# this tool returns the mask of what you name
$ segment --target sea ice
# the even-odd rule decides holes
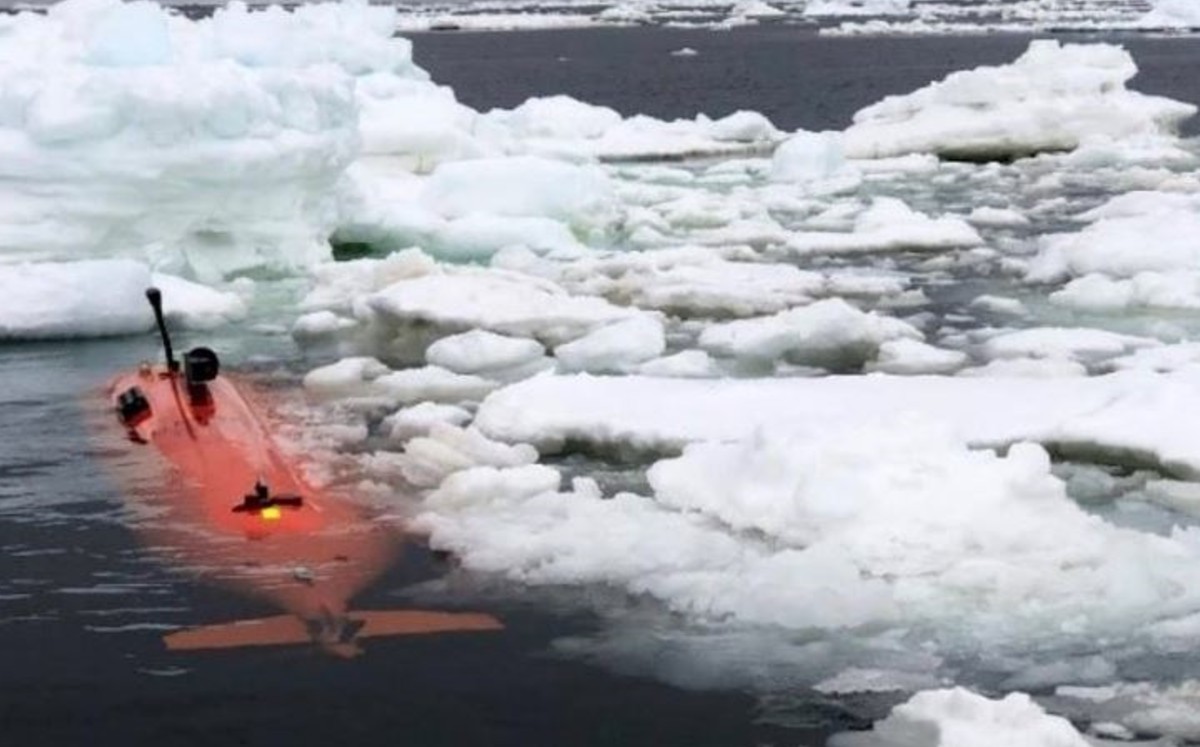
[[[1065,718],[1048,714],[1025,693],[1012,693],[999,700],[993,700],[960,687],[951,689],[921,691],[905,703],[895,707],[887,718],[876,724],[872,732],[839,734],[830,740],[829,747],[1003,747],[1007,745],[1026,747],[1091,747],[1092,743],[1086,739]]]
[[[150,271],[145,265],[131,260],[88,260],[76,262],[0,265],[0,338],[33,339],[103,336],[146,332],[154,323],[143,291],[152,284]]]
[[[392,442],[402,444],[416,437],[428,435],[435,424],[446,424],[454,426],[463,426],[470,422],[472,415],[466,410],[456,406],[424,402],[399,410],[382,420],[382,428]]]
[[[804,16],[825,17],[869,16],[874,17],[905,14],[910,10],[911,0],[811,0],[804,5]]]
[[[903,338],[883,342],[879,347],[879,351],[875,361],[866,365],[869,370],[902,375],[935,374],[951,373],[965,366],[970,358],[964,352],[937,348],[915,339]]]
[[[947,216],[935,219],[913,210],[896,198],[876,198],[869,207],[856,217],[852,233],[836,233],[824,231],[805,231],[794,234],[787,242],[788,249],[799,254],[832,254],[914,250],[931,251],[976,246],[983,243],[979,234],[966,222],[958,218]]]
[[[393,13],[361,4],[336,11],[327,6],[300,7],[293,13],[249,13],[239,3],[217,11],[211,20],[191,21],[150,4],[97,0],[71,0],[52,6],[44,16],[25,14],[0,37],[0,97],[6,101],[0,127],[0,245],[2,254],[61,259],[119,255],[152,262],[153,268],[210,282],[240,271],[299,268],[328,254],[327,237],[336,223],[333,186],[356,152],[359,138],[351,63],[402,66],[404,44],[378,40]],[[325,25],[335,12],[342,22]]]
[[[151,282],[162,291],[164,315],[168,323],[191,329],[211,329],[246,317],[247,309],[242,297],[232,291],[222,291],[183,279],[159,273],[152,273]]]
[[[839,133],[812,133],[800,131],[779,145],[773,154],[771,175],[774,180],[789,182],[800,182],[827,179],[839,173],[846,165]]]
[[[481,330],[472,331],[444,338],[432,344],[425,352],[427,362],[463,374],[477,374],[486,376],[490,372],[519,367],[542,358],[546,349],[535,340],[508,337]]]
[[[1195,3],[1188,0],[1154,0],[1152,8],[1138,20],[1137,25],[1146,28],[1173,28],[1190,29],[1200,27],[1200,8]]]
[[[1089,139],[1119,139],[1144,135],[1173,136],[1181,122],[1197,112],[1194,105],[1125,90],[1125,83],[1138,72],[1131,56],[1120,47],[1101,44],[1086,45],[1062,44],[1054,40],[1034,40],[1024,54],[1010,65],[955,72],[945,79],[905,96],[891,96],[859,112],[844,136],[844,146],[849,157],[866,158],[924,152],[965,160],[1003,160],[1048,151],[1072,150]]]
[[[430,177],[421,195],[422,202],[446,218],[460,218],[478,214],[512,217],[540,217],[553,219],[585,234],[590,230],[604,230],[620,216],[612,185],[604,174],[595,166],[583,166],[536,157],[514,157],[464,161],[442,164]]]
[[[713,325],[703,330],[698,344],[711,354],[767,362],[785,360],[794,364],[817,366],[838,370],[853,369],[876,357],[882,344],[888,341],[906,338],[920,340],[923,336],[919,330],[900,320],[876,314],[862,312],[840,299],[829,299],[767,317],[754,318]]]
[[[593,373],[618,373],[659,356],[664,352],[666,344],[663,326],[659,320],[649,315],[641,315],[601,327],[580,338],[556,347],[553,352],[561,366],[567,371],[585,371]]]
[[[1200,587],[1192,572],[1198,551],[1187,531],[1165,537],[1119,528],[1088,514],[1067,497],[1063,483],[1051,473],[1049,456],[1040,446],[1018,442],[1003,455],[971,448],[946,430],[912,419],[864,421],[854,426],[828,418],[803,433],[764,428],[734,442],[695,444],[650,469],[651,496],[622,493],[604,501],[589,493],[548,491],[539,494],[501,487],[511,476],[503,469],[472,485],[484,494],[457,496],[452,508],[427,506],[415,526],[430,533],[431,545],[458,553],[466,567],[536,584],[611,584],[637,595],[650,595],[686,619],[705,625],[767,625],[799,630],[921,626],[934,644],[957,650],[981,650],[995,658],[1097,640],[1142,642],[1146,625],[1160,621],[1165,608],[1176,618],[1200,611]],[[501,504],[486,500],[491,492],[512,497]],[[523,472],[510,475],[525,485]]]
[[[246,316],[246,306],[237,293],[216,290],[175,277],[151,272],[145,264],[124,258],[62,262],[0,264],[0,338],[35,339],[106,336],[141,333],[153,327],[153,317],[145,297],[146,288],[157,285],[163,293],[164,314],[169,325],[182,328],[209,329]]]
[[[672,451],[694,441],[741,439],[758,427],[774,426],[811,433],[834,423],[846,424],[916,412],[949,425],[971,445],[1000,445],[1023,440],[1036,441],[1123,463],[1152,464],[1167,472],[1183,476],[1200,474],[1200,439],[1187,419],[1163,418],[1162,413],[1187,411],[1200,405],[1200,386],[1183,369],[1177,374],[1158,375],[1144,370],[1084,378],[849,376],[752,380],[668,380],[646,377],[547,376],[521,382],[491,394],[481,405],[474,423],[489,436],[511,442],[527,442],[549,451],[566,443]]]
[[[571,296],[554,283],[522,274],[491,269],[463,268],[455,271],[427,275],[397,282],[368,297],[366,304],[386,322],[397,325],[412,322],[430,323],[452,329],[477,328],[517,336],[532,336],[550,345],[579,338],[599,326],[638,315],[637,311],[615,306],[601,299]]]
[[[520,467],[533,464],[538,458],[537,450],[522,444],[511,446],[488,439],[474,428],[461,428],[445,423],[434,423],[427,435],[415,437],[406,444],[405,452],[394,457],[405,479],[414,486],[426,488],[438,487],[449,475],[478,467]]]
[[[990,359],[1027,358],[1055,358],[1087,362],[1116,357],[1140,348],[1157,346],[1157,340],[1132,336],[1091,328],[1068,328],[1040,327],[998,334],[989,338],[982,346],[982,353]]]
[[[814,296],[844,291],[837,280],[784,263],[737,261],[724,258],[720,250],[695,247],[680,247],[639,253],[625,253],[582,259],[556,271],[557,281],[574,292],[602,296],[614,302],[684,316],[749,316],[780,311],[810,302]],[[890,285],[882,289],[885,293],[898,292]]]
[[[1200,213],[1194,200],[1175,196],[1152,197],[1137,195],[1118,199],[1086,216],[1098,219],[1078,233],[1058,234],[1043,238],[1038,254],[1028,265],[1027,279],[1034,282],[1054,282],[1080,277],[1079,285],[1068,286],[1058,299],[1070,304],[1109,306],[1144,305],[1150,306],[1193,305],[1195,300],[1190,282],[1200,271],[1200,250],[1189,237],[1200,230]],[[1103,275],[1121,283],[1087,279],[1093,275]]]

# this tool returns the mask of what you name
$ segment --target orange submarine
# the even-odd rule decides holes
[[[169,650],[189,650],[311,643],[339,656],[360,654],[359,640],[371,637],[501,629],[501,623],[489,614],[416,610],[350,611],[348,602],[379,576],[399,554],[403,533],[368,517],[359,506],[309,485],[294,462],[274,441],[266,422],[234,383],[220,373],[217,355],[206,347],[193,348],[176,361],[163,317],[161,292],[152,287],[146,291],[165,350],[166,365],[141,364],[137,370],[120,375],[109,385],[112,402],[131,449],[123,474],[145,517],[134,524],[143,540],[176,564],[208,581],[263,600],[282,612],[275,616],[177,630],[163,637]]]

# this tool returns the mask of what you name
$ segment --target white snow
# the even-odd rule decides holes
[[[641,375],[650,376],[684,378],[712,378],[720,375],[720,370],[708,354],[700,350],[687,350],[668,356],[648,361],[635,369]]]
[[[961,71],[908,95],[890,97],[859,112],[843,137],[847,155],[860,159],[926,152],[948,157],[977,160],[1015,158],[1045,151],[1072,150],[1091,138],[1115,140],[1141,136],[1171,136],[1182,121],[1197,112],[1193,105],[1125,90],[1125,84],[1138,71],[1131,56],[1119,46],[1063,44],[1053,40],[1034,40],[1024,54],[1010,65]]]
[[[535,340],[508,337],[481,330],[472,331],[444,338],[434,343],[426,350],[425,357],[430,364],[440,366],[460,374],[477,374],[486,375],[491,372],[519,367],[542,358],[546,349]]]
[[[496,109],[479,116],[470,129],[481,148],[507,153],[564,158],[569,160],[592,159],[616,160],[728,154],[768,150],[784,137],[765,116],[755,112],[739,111],[716,120],[701,114],[690,120],[665,121],[642,115],[623,118],[612,109],[581,102],[564,95],[532,98],[511,110]]]
[[[811,133],[802,131],[793,135],[778,146],[773,155],[772,162],[772,178],[778,181],[799,182],[826,179],[838,174],[846,164],[839,133]]]
[[[569,295],[554,283],[521,274],[489,269],[466,268],[458,271],[427,275],[397,282],[368,297],[366,304],[386,321],[395,324],[417,321],[454,328],[476,328],[517,336],[531,336],[552,344],[577,338],[601,325],[639,315],[636,311],[617,307],[601,299]]]
[[[882,16],[904,14],[909,10],[912,0],[812,0],[804,6],[804,15],[817,17],[826,16]]]
[[[435,366],[394,370],[374,358],[358,356],[341,359],[334,363],[314,369],[304,376],[303,386],[310,395],[319,400],[350,401],[394,408],[399,405],[413,405],[424,402],[456,403],[479,400],[497,387],[496,382],[476,376],[460,374]]]
[[[358,326],[354,320],[341,317],[328,310],[324,310],[302,315],[294,323],[291,330],[292,336],[302,345],[321,340],[333,339],[341,332],[354,329]]]
[[[179,278],[154,272],[151,277],[152,284],[160,289],[162,294],[164,315],[169,323],[192,329],[210,329],[247,317],[247,308],[241,296],[231,291],[222,291]]]
[[[991,359],[1019,358],[1023,357],[1068,359],[1086,362],[1119,356],[1140,348],[1157,346],[1156,340],[1125,335],[1092,328],[1034,328],[999,334],[989,338],[982,346],[984,354]]]
[[[445,218],[461,218],[478,214],[512,217],[540,217],[553,219],[582,232],[604,228],[619,216],[613,188],[605,175],[598,168],[527,156],[495,159],[481,159],[443,164],[432,173],[422,192],[421,201]]]
[[[1191,29],[1200,27],[1200,7],[1189,0],[1154,0],[1152,9],[1138,20],[1137,25],[1148,28],[1178,28]]]
[[[1164,537],[1116,527],[1082,511],[1051,472],[1049,455],[1038,445],[1017,442],[1003,455],[969,448],[958,436],[918,419],[881,419],[849,425],[826,418],[803,433],[764,428],[733,442],[694,444],[680,457],[659,462],[649,472],[652,495],[621,493],[603,501],[589,488],[531,493],[525,472],[497,471],[471,481],[475,495],[457,494],[453,508],[427,506],[415,526],[430,533],[431,545],[457,553],[466,567],[534,584],[605,584],[657,599],[686,620],[712,625],[770,625],[795,630],[921,626],[940,646],[983,646],[998,656],[1098,639],[1138,640],[1147,624],[1200,611],[1200,585],[1192,571],[1199,551],[1187,530]]]
[[[1081,310],[1098,311],[1156,307],[1186,309],[1200,308],[1200,271],[1177,271],[1167,273],[1141,272],[1128,279],[1115,279],[1100,273],[1092,273],[1070,281],[1061,289],[1050,294],[1049,300],[1054,304]]]
[[[964,367],[968,361],[968,355],[960,351],[948,350],[932,346],[918,340],[907,338],[884,341],[880,346],[876,360],[868,365],[869,370],[901,375],[934,374],[950,373]]]
[[[686,247],[582,259],[557,272],[557,280],[572,291],[602,296],[618,303],[685,316],[744,316],[781,311],[787,308],[808,303],[818,294],[845,291],[836,278],[798,269],[794,265],[759,261],[731,261],[712,248]],[[884,292],[897,292],[894,287],[887,287]]]
[[[971,303],[971,308],[985,311],[990,313],[1018,317],[1028,316],[1028,309],[1019,299],[986,294],[973,299]]]
[[[462,426],[470,422],[472,416],[468,411],[457,406],[424,402],[401,409],[382,420],[382,427],[391,441],[402,444],[416,437],[428,435],[435,424]]]
[[[1200,251],[1190,237],[1194,231],[1200,230],[1200,213],[1195,200],[1176,195],[1150,195],[1134,193],[1115,200],[1083,217],[1095,221],[1077,233],[1052,235],[1043,238],[1038,255],[1031,261],[1027,275],[1031,281],[1043,282],[1077,278],[1082,280],[1068,287],[1058,299],[1071,305],[1096,306],[1190,306],[1195,304],[1193,283],[1200,274]]]
[[[619,372],[659,356],[665,351],[665,337],[662,322],[648,315],[631,318],[602,327],[576,340],[560,345],[554,349],[554,355],[566,371],[585,371],[594,373]]]
[[[172,328],[208,329],[245,317],[246,308],[242,298],[234,292],[220,291],[160,273],[151,273],[145,264],[125,259],[106,259],[63,262],[0,264],[0,338],[41,339],[106,336],[141,333],[153,327],[154,317],[145,296],[145,289],[155,285],[162,291],[164,315]]]
[[[808,231],[795,233],[786,243],[789,250],[802,254],[837,254],[910,250],[933,251],[955,248],[976,246],[982,243],[982,238],[966,221],[950,216],[933,218],[913,210],[896,198],[876,198],[868,208],[859,214],[855,220],[852,233],[838,233],[823,231]]]
[[[876,724],[873,731],[864,733],[844,733],[831,738],[829,747],[1005,747],[1009,745],[1025,747],[1091,747],[1091,743],[1064,718],[1049,714],[1025,693],[1012,693],[1001,699],[993,700],[962,688],[922,691],[904,703],[895,707],[887,718]]]
[[[239,3],[217,11],[211,20],[193,22],[148,3],[122,3],[115,0],[71,0],[52,6],[44,16],[24,15],[0,36],[0,185],[0,254],[53,259],[123,256],[150,261],[156,269],[208,281],[257,268],[300,268],[328,254],[327,238],[336,221],[332,187],[357,150],[358,136],[353,76],[370,69],[409,72],[406,43],[390,41],[390,10],[365,6],[308,6],[291,13],[249,13]]]
[[[699,345],[711,354],[751,360],[774,361],[783,359],[793,363],[837,369],[855,368],[876,357],[883,342],[905,338],[920,340],[922,336],[919,330],[900,320],[860,311],[841,299],[829,299],[774,315],[713,325],[704,329],[699,338]]]
[[[83,337],[128,334],[148,331],[155,322],[143,292],[151,285],[151,275],[146,265],[129,260],[93,260],[68,263],[51,263],[0,265],[0,334],[0,338],[35,339],[66,337]]]
[[[417,487],[438,487],[452,474],[477,467],[518,467],[535,463],[539,455],[532,447],[520,444],[512,446],[490,440],[473,428],[461,428],[445,423],[434,423],[427,435],[414,438],[407,443],[403,454],[390,455],[407,481]]]
[[[1175,684],[1160,684],[1149,682],[1118,682],[1112,685],[1096,687],[1062,686],[1056,689],[1055,705],[1065,705],[1080,717],[1108,723],[1128,733],[1164,734],[1183,740],[1200,739],[1200,680],[1185,679]],[[1182,651],[1188,650],[1197,630],[1197,617],[1176,621],[1171,621],[1155,627]],[[1170,653],[1173,649],[1167,646],[1163,651]]]
[[[1185,412],[1199,404],[1200,386],[1183,371],[1167,375],[1135,371],[1085,378],[849,376],[754,380],[667,380],[644,377],[549,376],[521,382],[494,393],[481,404],[475,423],[485,434],[511,442],[525,442],[549,448],[567,442],[663,450],[677,449],[689,442],[743,438],[757,427],[776,426],[804,432],[819,430],[830,423],[849,424],[914,412],[948,424],[971,445],[994,445],[1026,440],[1082,449],[1120,461],[1128,459],[1155,463],[1168,471],[1186,475],[1200,474],[1200,438],[1188,419],[1161,419],[1161,412]]]
[[[369,357],[353,357],[342,359],[332,364],[314,369],[307,373],[303,380],[303,387],[314,396],[331,399],[368,396],[371,388],[371,382],[388,373],[390,369],[380,361]]]
[[[972,225],[1003,228],[1004,227],[1020,227],[1029,225],[1030,221],[1026,216],[1015,210],[985,206],[981,206],[972,210],[967,219]]]
[[[388,402],[408,405],[424,402],[443,402],[452,403],[478,400],[498,386],[493,382],[478,376],[459,374],[433,365],[420,368],[401,369],[381,376],[372,381],[371,394],[385,398]]]

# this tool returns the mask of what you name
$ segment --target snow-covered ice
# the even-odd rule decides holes
[[[1091,743],[1064,718],[1049,714],[1026,694],[1016,693],[994,700],[961,688],[922,691],[894,709],[890,715],[867,733],[845,733],[836,736],[828,743],[833,747],[998,747],[1005,745],[1021,745],[1025,747],[1091,747]]]
[[[0,264],[0,339],[40,339],[105,336],[142,333],[153,327],[154,319],[146,300],[145,289],[156,285],[163,293],[164,316],[171,327],[205,329],[243,318],[247,313],[244,301],[238,294],[214,289],[161,273],[152,273],[145,264],[128,259],[99,259],[68,262]]]
[[[854,369],[875,358],[884,342],[902,339],[922,339],[920,331],[900,320],[860,311],[841,299],[829,299],[772,316],[741,320],[714,325],[703,330],[698,344],[710,354],[744,359],[772,362],[783,359],[795,364],[817,366],[837,370]]]
[[[823,254],[856,253],[908,250],[934,251],[979,245],[983,241],[976,230],[963,220],[949,216],[933,218],[913,210],[899,200],[892,198],[878,198],[855,218],[852,233],[818,231],[800,232],[791,237],[787,243],[789,249],[800,254]]]
[[[429,275],[396,282],[368,298],[369,307],[387,322],[397,324],[416,321],[454,328],[480,328],[503,334],[535,337],[543,341],[560,342],[578,338],[597,327],[638,315],[636,311],[615,306],[601,299],[570,295],[553,283],[517,273],[481,269]]]
[[[1195,114],[1196,106],[1126,90],[1125,84],[1138,71],[1130,54],[1116,46],[1065,44],[1052,40],[1032,41],[1028,51],[1011,65],[957,72],[912,94],[890,97],[859,112],[845,134],[844,149],[851,157],[876,157],[928,151],[949,158],[983,160],[1019,157],[1045,151],[1071,150],[1090,139],[1119,139],[1147,135],[1170,136],[1183,120]]]
[[[0,265],[0,338],[25,338],[80,337],[135,333],[149,330],[154,323],[144,296],[145,289],[151,285],[151,273],[145,265],[131,260],[91,260],[71,263],[51,263]]]
[[[6,102],[0,124],[0,255],[62,259],[121,256],[151,261],[157,269],[211,281],[234,272],[300,267],[329,253],[325,239],[337,221],[330,196],[338,177],[356,154],[359,139],[352,74],[401,68],[407,61],[392,46],[375,42],[388,31],[390,12],[361,6],[342,11],[342,24],[330,26],[331,6],[303,8],[294,13],[252,14],[237,3],[202,22],[191,22],[146,3],[74,0],[53,6],[45,16],[25,15],[0,38],[0,95]]]
[[[1162,420],[1159,413],[1185,411],[1197,405],[1200,389],[1185,369],[1171,375],[1138,371],[1086,378],[918,377],[881,375],[705,381],[662,380],[657,378],[568,376],[535,378],[504,388],[482,402],[475,424],[492,437],[552,449],[566,442],[669,452],[696,441],[725,441],[742,438],[761,427],[783,427],[797,432],[818,433],[832,422],[844,425],[913,412],[944,423],[973,445],[992,446],[1029,439],[1123,462],[1147,462],[1184,476],[1200,475],[1200,439],[1187,419]]]

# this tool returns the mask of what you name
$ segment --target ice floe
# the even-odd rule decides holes
[[[878,198],[855,219],[852,233],[807,231],[795,233],[787,242],[788,249],[800,254],[862,253],[895,250],[915,250],[932,251],[980,245],[983,241],[974,228],[961,219],[948,216],[934,219],[913,210],[896,198]]]
[[[1016,693],[994,700],[961,688],[922,691],[904,703],[895,707],[887,718],[877,723],[871,733],[843,733],[830,740],[830,747],[998,747],[1007,744],[1018,744],[1029,747],[1089,747],[1093,745],[1063,717],[1049,714],[1026,694]]]
[[[93,260],[70,263],[49,263],[0,265],[0,338],[27,338],[82,337],[145,332],[153,326],[153,318],[148,312],[144,292],[151,283],[151,273],[145,265],[131,260]]]
[[[829,299],[771,316],[734,321],[710,326],[701,333],[698,344],[710,354],[769,363],[781,360],[800,365],[807,365],[836,370],[857,369],[876,356],[881,345],[888,341],[906,338],[919,340],[923,337],[919,330],[900,320],[860,311],[841,299]]]
[[[636,377],[551,376],[528,380],[500,390],[482,402],[475,423],[486,434],[506,441],[532,443],[551,450],[565,443],[671,451],[695,441],[723,441],[745,437],[756,428],[774,426],[812,434],[834,422],[846,424],[914,412],[947,424],[972,445],[999,445],[1028,439],[1120,462],[1148,463],[1181,475],[1200,475],[1200,442],[1186,420],[1165,422],[1156,413],[1187,410],[1200,394],[1196,384],[1182,369],[1178,374],[1157,375],[1143,371],[1082,378],[852,376],[747,380],[691,381]]]
[[[453,505],[429,505],[415,520],[434,546],[456,552],[467,567],[535,585],[604,584],[655,598],[686,621],[709,626],[779,626],[798,631],[920,627],[933,651],[973,651],[998,665],[1029,650],[1070,649],[1074,642],[1104,640],[1145,646],[1145,625],[1195,614],[1200,607],[1200,587],[1191,571],[1197,552],[1191,531],[1177,530],[1167,537],[1117,527],[1085,512],[1068,497],[1043,448],[1026,442],[1012,445],[1005,455],[970,449],[957,436],[917,421],[878,421],[844,428],[827,420],[821,431],[796,435],[766,428],[734,442],[697,444],[649,469],[650,493],[620,492],[605,500],[589,482],[578,481],[562,493],[544,468],[477,472],[455,484]],[[1031,664],[1007,664],[1024,672]]]
[[[245,317],[247,311],[243,299],[236,293],[214,289],[161,273],[152,273],[144,263],[124,259],[100,259],[66,262],[0,264],[0,339],[43,339],[105,336],[142,333],[152,328],[153,319],[144,294],[147,287],[158,286],[164,293],[164,314],[171,327],[206,329]]]
[[[557,344],[581,337],[599,326],[639,315],[638,311],[612,305],[602,299],[570,295],[554,283],[522,274],[488,269],[462,268],[456,271],[426,275],[393,283],[366,299],[369,307],[384,323],[395,325],[418,322],[458,329],[478,328],[509,335],[533,337],[550,344]]]
[[[649,315],[643,315],[610,324],[599,328],[578,339],[560,345],[554,349],[554,356],[566,371],[585,371],[595,373],[614,373],[630,369],[635,365],[659,357],[665,351],[666,343],[662,322]]]
[[[444,338],[433,343],[425,352],[427,362],[463,374],[472,374],[502,371],[524,366],[539,360],[545,355],[545,348],[537,341],[525,338],[514,338],[479,330],[472,331]]]
[[[1002,333],[989,338],[982,346],[984,354],[991,359],[1030,358],[1057,358],[1084,362],[1116,357],[1140,348],[1156,346],[1159,342],[1151,339],[1135,337],[1097,329],[1085,328],[1030,328],[1014,332]]]
[[[1154,0],[1152,9],[1138,20],[1137,25],[1148,28],[1174,28],[1189,29],[1200,28],[1200,9],[1195,4],[1186,0]]]
[[[844,137],[845,152],[852,157],[875,157],[927,151],[944,157],[971,160],[1011,159],[1040,152],[1072,150],[1089,139],[1118,139],[1148,135],[1172,135],[1182,121],[1197,112],[1193,105],[1126,90],[1125,84],[1138,71],[1131,56],[1118,46],[1062,44],[1051,40],[1038,40],[1011,65],[959,72],[906,96],[892,96],[859,112]]]
[[[1200,719],[1197,715],[1197,708],[1200,703],[1200,683],[1193,679],[1186,679],[1178,683],[1162,685],[1149,682],[1122,682],[1101,686],[1060,686],[1048,701],[1074,718],[1086,719],[1101,727],[1092,729],[1115,739],[1128,740],[1139,734],[1167,734],[1183,740],[1200,739]],[[1190,619],[1161,626],[1179,645],[1196,631],[1196,619]]]

